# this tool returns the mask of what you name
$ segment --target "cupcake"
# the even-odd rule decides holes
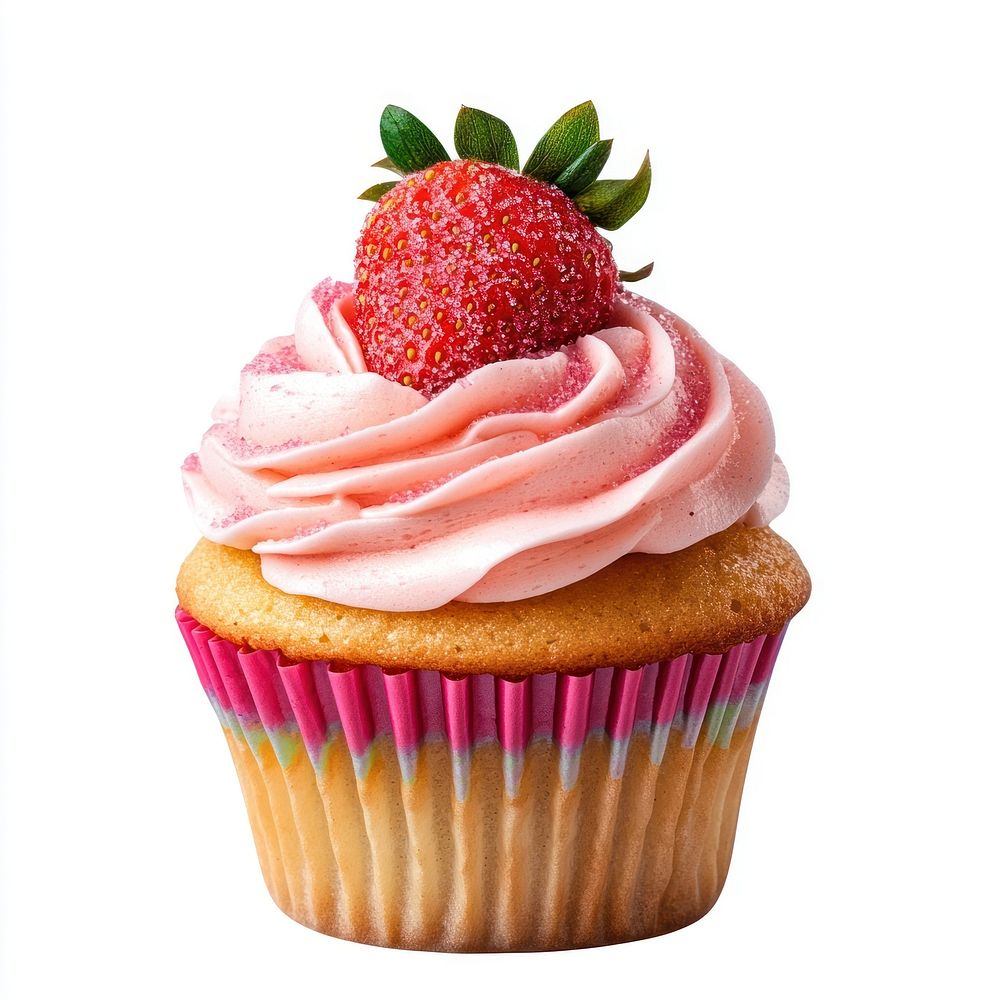
[[[183,463],[184,485],[202,536],[177,577],[177,621],[236,764],[265,881],[274,901],[295,920],[336,937],[395,947],[461,951],[545,950],[614,943],[673,931],[703,916],[717,900],[728,871],[746,767],[760,708],[787,624],[809,598],[809,577],[793,549],[767,526],[787,503],[787,475],[775,455],[772,421],[759,390],[678,316],[622,287],[653,269],[621,272],[600,229],[616,230],[643,206],[650,184],[649,156],[631,180],[599,180],[610,150],[590,102],[563,114],[522,165],[509,127],[487,113],[463,107],[455,127],[456,161],[416,117],[392,105],[382,114],[383,166],[398,175],[361,196],[375,202],[357,244],[355,283],[323,281],[304,299],[291,334],[268,341],[242,370],[238,399],[220,402],[198,452]]]

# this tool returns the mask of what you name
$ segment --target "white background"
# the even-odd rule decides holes
[[[603,995],[628,988],[702,996],[996,996],[986,952],[996,943],[996,564],[998,180],[996,30],[988,3],[696,3],[648,8],[630,4],[448,3],[132,3],[19,1],[5,4],[2,548],[2,995],[9,998],[384,995]],[[512,124],[524,154],[557,114],[589,96],[616,142],[611,175],[630,176],[648,145],[655,179],[648,206],[614,241],[621,266],[658,265],[645,291],[684,315],[764,389],[794,489],[778,527],[800,550],[815,579],[814,598],[791,630],[769,695],[751,766],[730,882],[710,916],[674,936],[609,949],[538,956],[447,956],[380,951],[321,937],[286,919],[266,897],[225,745],[173,624],[173,574],[196,535],[183,501],[177,468],[207,425],[210,406],[264,339],[288,332],[300,298],[325,274],[348,276],[365,206],[353,196],[378,178],[378,114],[388,100],[412,108],[447,141],[459,103],[487,108]]]

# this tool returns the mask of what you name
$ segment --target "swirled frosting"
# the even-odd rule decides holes
[[[242,371],[238,399],[219,403],[199,451],[183,463],[184,484],[201,532],[215,542],[260,553],[263,578],[281,590],[357,607],[395,611],[432,609],[451,601],[516,601],[581,580],[629,552],[664,553],[679,550],[735,523],[766,524],[785,507],[788,479],[774,452],[773,425],[760,391],[679,317],[634,294],[621,297],[608,327],[547,355],[488,364],[432,397],[368,371],[354,329],[353,288],[327,279],[300,307],[293,336],[270,340]]]

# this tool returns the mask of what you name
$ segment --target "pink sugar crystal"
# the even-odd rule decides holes
[[[243,369],[243,375],[273,375],[288,374],[307,370],[296,351],[293,338],[288,337],[279,339],[277,347],[258,353]]]
[[[324,519],[320,519],[314,523],[309,524],[299,528],[295,533],[293,539],[302,539],[317,534],[329,526],[331,522]]]
[[[354,292],[354,284],[335,280],[328,277],[319,283],[313,290],[311,297],[325,319],[337,300]]]
[[[202,469],[200,459],[197,453],[192,453],[186,457],[182,465],[182,469],[184,472],[195,473],[200,473]]]
[[[214,425],[212,432],[230,455],[236,459],[253,459],[268,455],[283,453],[303,446],[307,443],[300,438],[290,439],[278,444],[264,445],[251,441],[237,433],[235,422]]]
[[[591,368],[575,345],[567,351],[568,363],[561,383],[558,389],[541,402],[540,409],[546,412],[553,412],[580,394],[590,382],[593,374]]]
[[[389,503],[405,503],[416,499],[429,493],[470,469],[463,469],[451,472],[432,480],[428,480],[413,487],[399,491],[389,496],[385,502]],[[490,461],[497,460],[495,455],[470,468],[478,468]]]
[[[677,402],[676,417],[659,440],[650,457],[638,466],[631,469],[615,485],[628,481],[662,462],[693,437],[704,421],[710,398],[710,386],[708,373],[705,364],[697,355],[688,340],[680,334],[668,314],[652,314],[659,320],[670,337],[675,356],[676,373],[673,391]]]
[[[212,527],[217,530],[223,530],[252,516],[258,512],[241,500],[239,500],[234,507],[230,514],[220,520],[213,520]]]

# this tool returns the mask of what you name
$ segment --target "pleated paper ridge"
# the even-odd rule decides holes
[[[529,950],[593,945],[663,933],[694,921],[712,906],[725,880],[753,729],[784,633],[756,638],[718,655],[693,654],[637,668],[599,668],[583,675],[550,673],[514,678],[360,666],[346,669],[326,661],[289,662],[276,652],[239,649],[178,609],[177,620],[205,691],[220,717],[239,774],[266,883],[279,906],[300,922],[337,936],[391,946],[454,950]]]

